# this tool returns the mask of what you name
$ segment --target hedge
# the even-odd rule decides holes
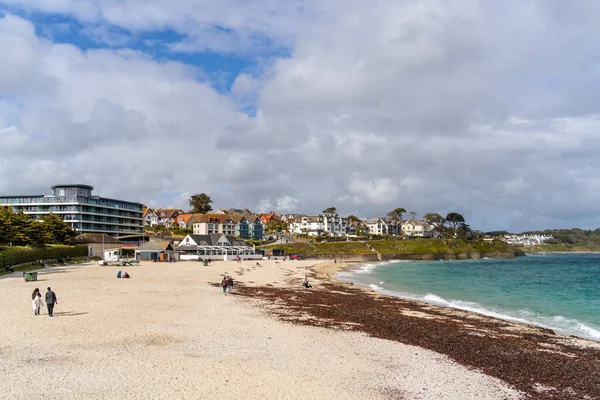
[[[88,250],[87,246],[74,246],[55,245],[41,248],[21,247],[10,247],[0,251],[0,268],[8,267],[25,263],[32,262],[39,260],[46,260],[70,257],[84,257],[88,256]]]

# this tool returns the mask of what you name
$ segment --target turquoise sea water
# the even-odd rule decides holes
[[[417,262],[394,262],[362,265],[353,271],[339,273],[339,279],[370,287],[386,294],[415,299],[438,305],[468,310],[507,320],[532,324],[552,329],[559,333],[573,335],[600,341],[600,254],[549,254],[545,255],[532,255],[510,259],[454,260]]]

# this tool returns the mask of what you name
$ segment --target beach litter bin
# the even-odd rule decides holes
[[[37,281],[37,277],[38,273],[36,272],[24,272],[23,275],[26,282],[35,281]]]
[[[208,260],[203,260],[203,264],[204,266],[208,266]]]

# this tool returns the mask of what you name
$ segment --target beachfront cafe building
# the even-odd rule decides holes
[[[22,212],[34,218],[43,220],[44,216],[52,213],[60,218],[80,234],[88,233],[99,234],[105,234],[118,237],[143,233],[143,212],[141,203],[127,201],[101,197],[92,194],[93,186],[78,184],[52,185],[52,192],[38,195],[22,195],[0,196],[0,206],[11,206],[15,212]]]
[[[256,254],[254,247],[249,245],[241,239],[236,239],[233,235],[217,234],[197,235],[189,234],[181,241],[176,250],[182,252],[180,256],[181,260],[189,260],[210,258],[215,259],[223,257],[223,260],[235,260],[238,256],[242,259],[258,259],[262,258],[262,254]]]
[[[179,253],[175,251],[170,241],[152,241],[144,244],[135,250],[135,259],[142,261],[167,262],[179,260]]]

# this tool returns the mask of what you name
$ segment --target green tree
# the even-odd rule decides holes
[[[394,220],[399,221],[401,222],[404,214],[406,213],[406,209],[402,208],[397,208],[387,213],[387,216]]]
[[[2,206],[0,209],[0,244],[11,244],[14,240],[14,228],[12,225],[12,216],[14,213],[11,207],[6,206]]]
[[[271,233],[279,232],[288,230],[288,225],[286,222],[282,221],[276,221],[272,220],[267,224],[265,226],[265,231]]]
[[[28,235],[29,228],[31,223],[31,217],[23,212],[12,213],[11,220],[11,224],[14,230],[13,240],[10,244],[17,245],[21,245],[21,246],[30,244],[30,239]]]
[[[456,231],[457,236],[462,238],[466,238],[470,236],[472,232],[470,226],[464,223],[460,223],[457,228]]]
[[[417,212],[413,211],[409,211],[411,212],[407,212],[411,215],[411,219],[414,220],[416,219]]]
[[[323,214],[329,216],[336,216],[338,215],[337,211],[335,207],[329,207],[322,211]]]
[[[212,210],[211,205],[212,201],[210,197],[204,193],[199,193],[201,194],[196,194],[192,195],[189,201],[189,206],[190,204],[191,209],[190,213],[198,213],[205,214]]]
[[[443,224],[444,220],[444,219],[440,214],[436,213],[426,213],[424,216],[424,218],[427,222],[441,224],[439,225]]]
[[[158,225],[154,225],[151,229],[152,229],[152,232],[157,233],[166,231],[168,229],[165,226],[157,224]]]
[[[456,229],[459,225],[464,224],[465,224],[465,220],[463,216],[462,215],[455,212],[452,212],[446,215],[445,222],[449,225],[450,229],[450,235],[453,236],[458,233]]]
[[[47,225],[43,221],[39,220],[31,220],[27,226],[26,235],[28,239],[28,244],[33,247],[43,247],[47,244],[52,242],[53,238],[51,234],[49,233]]]
[[[352,222],[361,222],[360,218],[359,218],[354,215],[349,215],[348,218],[349,221]]]
[[[72,229],[70,225],[64,222],[61,218],[57,216],[52,213],[44,216],[44,223],[48,236],[48,241],[45,243],[60,244],[69,244],[76,235],[76,232]]]
[[[403,234],[402,225],[402,221],[403,215],[407,212],[406,209],[402,208],[397,208],[387,213],[388,218],[389,217],[398,224],[398,234],[401,235]]]

